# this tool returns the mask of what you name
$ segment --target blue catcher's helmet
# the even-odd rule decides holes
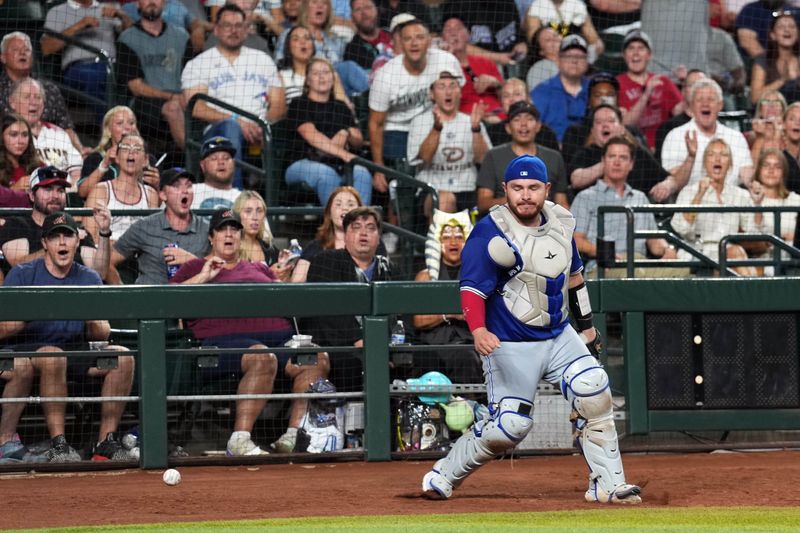
[[[412,391],[425,392],[431,390],[431,386],[441,386],[452,385],[451,380],[445,375],[436,371],[432,371],[423,375],[419,378],[407,380],[408,389]],[[450,392],[442,392],[433,394],[419,395],[419,400],[428,405],[435,405],[439,403],[448,403],[450,396]]]

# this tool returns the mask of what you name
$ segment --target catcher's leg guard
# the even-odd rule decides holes
[[[568,365],[562,376],[562,392],[582,419],[578,424],[578,444],[590,469],[590,485],[585,497],[588,502],[598,501],[606,503],[641,503],[639,486],[626,484],[613,415],[612,397],[609,387],[608,376],[593,356],[587,355],[579,358]]]
[[[493,418],[477,424],[458,439],[446,457],[438,461],[430,472],[424,476],[422,489],[428,496],[437,499],[445,499],[451,497],[453,489],[457,487],[474,471],[508,449],[513,447],[523,439],[531,429],[533,422],[531,417],[532,403],[520,398],[506,397],[499,402],[498,410]]]

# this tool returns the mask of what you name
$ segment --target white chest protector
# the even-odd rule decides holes
[[[507,239],[497,236],[491,239],[488,245],[488,252],[493,261],[500,266],[508,269],[511,278],[502,289],[503,300],[510,313],[523,323],[530,326],[545,327],[558,325],[568,314],[568,284],[572,259],[572,242],[575,220],[565,208],[546,201],[542,212],[548,222],[538,227],[526,227],[519,223],[505,205],[494,206],[488,214]],[[522,262],[518,261],[513,249],[518,252]],[[552,283],[563,274],[561,283]]]

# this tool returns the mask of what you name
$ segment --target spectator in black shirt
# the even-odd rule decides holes
[[[623,135],[636,146],[633,167],[627,179],[631,187],[643,191],[649,195],[649,191],[657,184],[670,177],[669,173],[663,169],[651,153],[633,140],[631,136],[625,131],[619,109],[610,105],[602,104],[595,108],[591,115],[592,125],[589,144],[578,149],[569,162],[567,170],[574,194],[592,185],[603,176],[604,168],[602,157],[605,144],[611,139],[619,135]]]
[[[372,207],[358,207],[348,212],[343,221],[345,236],[345,247],[341,249],[324,250],[314,257],[308,272],[308,282],[330,282],[334,283],[357,282],[391,281],[395,276],[388,258],[377,255],[381,232],[381,217]],[[346,346],[363,347],[363,335],[361,317],[343,315],[339,316],[318,317],[309,320],[304,330],[313,335],[317,343],[324,346]],[[339,389],[352,390],[360,390],[361,363],[353,355],[340,353],[331,360],[331,379]]]
[[[303,96],[292,101],[287,114],[287,130],[292,132],[287,157],[294,162],[286,170],[286,181],[290,184],[304,182],[316,190],[321,206],[326,203],[330,195],[343,181],[344,164],[349,162],[356,156],[348,148],[358,149],[364,140],[352,112],[344,102],[334,99],[334,68],[325,58],[315,58],[308,63]],[[355,166],[353,170],[353,184],[366,204],[370,203],[372,191],[372,177],[365,167]]]

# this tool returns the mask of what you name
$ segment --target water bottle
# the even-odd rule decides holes
[[[180,267],[180,265],[174,265],[166,264],[166,270],[168,279],[170,279],[176,274]],[[178,243],[166,243],[164,248],[179,248]]]
[[[694,237],[693,245],[694,247],[697,251],[702,251],[703,246],[703,242],[702,235],[700,232],[695,232]]]
[[[139,442],[140,434],[140,430],[138,425],[132,428],[129,432],[124,435],[122,439],[122,444],[125,449],[131,450],[138,446]]]
[[[391,345],[400,345],[405,344],[405,332],[404,325],[402,320],[398,320],[391,332]]]

